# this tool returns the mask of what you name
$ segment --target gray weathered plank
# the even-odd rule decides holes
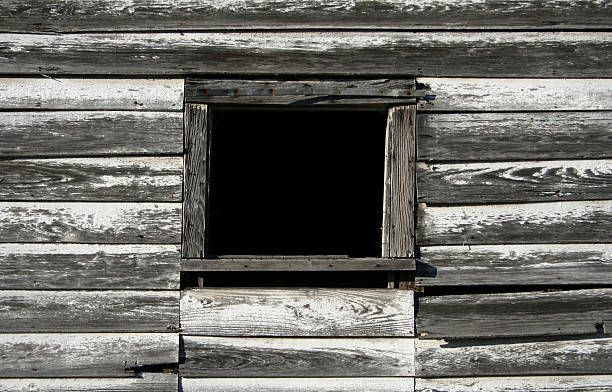
[[[494,75],[498,77],[600,77],[607,74],[612,66],[612,32],[497,32],[484,34],[480,32],[442,32],[438,33],[410,32],[308,32],[190,33],[61,34],[43,35],[21,34],[0,34],[0,40],[5,44],[0,59],[0,72],[16,74],[83,74],[168,75],[203,73],[214,74],[289,74],[314,75],[329,74],[457,76],[474,77]]]
[[[59,201],[182,201],[182,185],[183,163],[182,157],[131,157],[127,158],[85,158],[18,160],[0,161],[0,200]]]
[[[75,78],[49,78],[35,77],[33,78],[0,78],[0,109],[59,109],[82,110],[138,110],[161,111],[182,111],[184,79],[97,79]],[[57,72],[52,70],[46,70],[50,72]],[[15,73],[23,73],[21,70]]]
[[[612,110],[612,79],[517,79],[497,78],[504,75],[496,72],[490,72],[487,76],[496,76],[496,78],[480,79],[476,78],[418,78],[417,82],[428,86],[429,94],[436,95],[435,101],[428,104],[424,103],[419,106],[420,110],[462,111],[529,111],[544,110],[548,111],[565,110]],[[522,77],[527,77],[531,74],[525,73]],[[564,39],[561,35],[557,39]],[[557,77],[564,76],[557,73]]]
[[[55,291],[24,291],[0,290],[0,306],[3,316],[0,320],[0,329],[5,333],[42,332],[169,332],[179,330],[179,293],[175,291]]]
[[[412,291],[404,290],[370,289],[326,289],[322,288],[302,289],[270,289],[262,288],[250,289],[246,288],[234,289],[213,288],[207,289],[188,290],[181,293],[181,327],[184,333],[192,335],[223,336],[304,336],[337,337],[342,336],[405,337],[414,335],[414,299]]]
[[[221,257],[214,259],[186,259],[181,261],[181,271],[188,271],[372,271],[376,270],[381,271],[409,271],[415,269],[415,260],[406,258],[398,259],[372,258],[346,258],[315,256],[293,257],[239,257]]]
[[[206,254],[206,248],[207,236],[206,232],[207,214],[206,206],[208,197],[209,179],[209,159],[211,144],[211,126],[210,114],[207,109],[207,105],[195,104],[186,104],[184,119],[184,137],[185,155],[182,228],[182,258],[203,258]]]
[[[241,392],[245,391],[256,392],[313,392],[317,391],[336,392],[360,392],[364,391],[407,392],[414,392],[414,378],[383,377],[365,378],[348,378],[343,378],[218,378],[182,378],[182,391],[187,392],[203,391],[210,392]]]
[[[467,1],[449,2],[442,0],[420,0],[409,3],[401,0],[378,0],[365,2],[345,0],[324,1],[320,0],[305,0],[297,3],[289,0],[271,2],[248,1],[180,0],[170,2],[166,0],[143,0],[136,6],[129,2],[118,0],[78,1],[58,0],[49,1],[37,0],[29,2],[27,9],[15,0],[2,0],[0,4],[0,18],[6,21],[1,30],[30,32],[51,31],[100,31],[221,29],[296,28],[362,28],[425,29],[535,29],[608,28],[611,15],[605,2],[593,1],[546,1],[530,0],[471,2]]]
[[[27,157],[41,156],[48,157],[78,155],[98,155],[181,154],[183,150],[183,117],[182,113],[164,112],[78,111],[74,112],[3,112],[0,118],[0,157]]]
[[[165,392],[178,390],[178,375],[170,374],[140,373],[137,377],[123,378],[32,378],[10,379],[0,379],[0,384],[4,392],[80,392],[84,391],[97,392]]]
[[[533,112],[531,113],[475,113],[453,114],[419,114],[418,119],[418,159],[425,161],[442,160],[446,161],[534,159],[611,158],[612,152],[609,147],[612,142],[612,112]],[[531,105],[532,101],[526,101],[523,105]],[[439,95],[436,100],[445,98]]]
[[[102,334],[80,333],[76,334],[68,333],[38,334],[0,334],[0,359],[3,377],[92,377],[131,377],[135,374],[126,369],[149,365],[175,364],[178,360],[179,350],[179,333],[128,333],[124,334],[108,333]]]
[[[420,260],[417,264],[416,283],[424,286],[505,285],[552,285],[609,284],[612,280],[612,244],[560,244],[528,245],[516,244],[508,245],[435,246],[420,248]]]
[[[420,245],[485,244],[529,243],[588,243],[609,242],[612,229],[612,200],[604,201],[578,201],[520,204],[510,204],[471,206],[433,207],[419,204],[417,240]]]
[[[415,221],[414,216],[415,208],[416,180],[415,175],[416,153],[415,129],[416,123],[416,107],[412,105],[389,108],[387,121],[385,155],[384,196],[382,235],[382,257],[412,257],[414,253],[414,233]]]
[[[387,377],[395,376],[405,377],[414,375],[414,339],[408,338],[351,339],[289,338],[231,338],[184,336],[185,362],[181,367],[182,373],[187,377]]]
[[[594,338],[592,339],[581,339],[519,342],[515,340],[509,341],[482,340],[478,341],[464,341],[453,344],[442,340],[420,340],[415,341],[416,351],[416,372],[418,377],[446,377],[539,375],[606,374],[612,366],[612,338]]]
[[[4,289],[118,289],[163,290],[178,289],[180,280],[180,248],[176,245],[102,245],[80,244],[0,244],[0,286]]]
[[[415,391],[422,392],[471,392],[475,391],[484,392],[512,392],[521,391],[544,392],[612,392],[611,375],[590,375],[588,376],[542,376],[520,377],[493,377],[428,379],[418,378],[415,381]]]
[[[433,164],[419,163],[417,167],[418,189],[418,202],[432,204],[439,203],[452,204],[491,203],[566,200],[599,200],[612,198],[612,160],[575,160],[571,161],[543,161],[448,164]]]
[[[441,338],[452,339],[502,337],[594,334],[598,332],[595,324],[603,324],[604,328],[608,323],[612,322],[612,289],[586,289],[555,292],[535,292],[492,294],[449,295],[420,298],[416,326],[421,338]]]
[[[29,202],[0,202],[0,242],[54,242],[77,243],[156,243],[167,244],[180,242],[180,223],[181,207],[180,203],[113,203],[49,202],[45,203]]]

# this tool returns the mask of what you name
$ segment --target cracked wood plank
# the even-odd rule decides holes
[[[367,377],[405,377],[414,375],[414,340],[410,338],[363,338],[359,339],[341,338],[233,338],[184,336],[185,362],[181,367],[184,377]]]
[[[179,384],[178,379],[178,375],[170,374],[140,373],[137,377],[123,378],[32,378],[0,379],[0,384],[5,392],[79,392],[83,391],[98,392],[165,392],[178,390]]]
[[[0,359],[2,363],[3,377],[90,377],[94,374],[98,377],[133,377],[134,373],[130,369],[134,367],[177,363],[179,352],[179,335],[171,333],[106,333],[102,334],[84,333],[56,333],[50,334],[38,333],[36,334],[0,334]]]
[[[0,227],[0,242],[54,242],[77,243],[155,243],[168,244],[180,242],[180,223],[181,207],[180,203],[113,203],[49,202],[45,203],[29,202],[0,202],[0,220],[4,223]]]
[[[0,295],[0,308],[4,316],[0,321],[0,328],[4,333],[43,332],[115,332],[171,332],[179,329],[179,293],[174,291],[23,291],[1,290]]]
[[[452,76],[477,77],[481,76],[562,78],[597,77],[607,73],[612,65],[612,32],[435,32],[307,32],[277,32],[185,33],[61,34],[43,35],[21,34],[0,34],[0,39],[5,47],[0,58],[0,72],[14,74],[77,74],[168,75],[205,73],[209,74],[258,75],[268,74],[318,75],[324,74]]]
[[[353,258],[314,256],[299,256],[295,257],[287,256],[276,257],[254,256],[222,256],[212,259],[182,259],[181,264],[181,271],[415,271],[415,259]]]
[[[212,288],[206,289],[185,290],[181,292],[181,325],[185,334],[213,336],[321,336],[338,337],[342,336],[405,337],[414,335],[414,299],[412,291],[404,290],[368,289],[326,289],[322,288],[302,289],[270,289],[262,288],[250,289],[246,288],[234,289]]]
[[[415,391],[420,392],[471,392],[475,391],[486,392],[512,392],[521,391],[544,392],[608,392],[612,391],[612,386],[610,383],[610,375],[590,375],[588,376],[542,376],[520,377],[494,377],[460,378],[426,379],[418,377],[415,381]]]

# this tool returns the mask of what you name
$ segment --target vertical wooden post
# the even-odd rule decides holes
[[[185,151],[183,195],[182,249],[182,258],[204,258],[206,250],[206,205],[208,197],[208,185],[210,146],[210,114],[206,105],[198,104],[186,104],[184,118],[184,143]]]

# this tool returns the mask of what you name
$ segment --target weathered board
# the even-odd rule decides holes
[[[605,329],[607,324],[612,322],[612,289],[588,289],[556,292],[535,292],[491,294],[447,295],[420,298],[416,326],[421,338],[435,338],[456,339],[488,337],[536,336],[594,334],[598,332],[598,323]]]
[[[184,336],[185,363],[181,365],[182,374],[188,377],[365,377],[390,377],[394,376],[405,377],[414,375],[414,338],[381,338],[377,339],[367,338],[354,339],[346,338],[331,339],[309,338],[231,338]]]
[[[3,223],[0,227],[0,242],[54,242],[77,243],[156,243],[167,244],[180,242],[180,221],[181,207],[180,203],[107,203],[53,202],[40,203],[32,202],[0,202],[0,218]]]
[[[270,74],[319,75],[323,74],[406,75],[484,77],[492,75],[499,77],[599,77],[607,74],[612,66],[612,32],[498,32],[486,34],[479,32],[335,32],[235,32],[187,33],[57,34],[43,35],[21,34],[0,34],[0,41],[5,44],[0,59],[0,72],[15,74],[38,74],[168,75],[206,73],[211,74]]]
[[[212,288],[210,289],[186,290],[181,293],[180,309],[181,313],[181,327],[185,334],[215,336],[285,336],[356,337],[360,336],[379,337],[405,337],[414,335],[414,301],[413,292],[408,290],[364,289],[326,289],[322,288],[294,289],[241,288],[236,289]]]
[[[382,258],[349,258],[314,256],[292,257],[255,257],[237,257],[221,257],[213,259],[185,259],[181,261],[181,271],[188,271],[376,271],[408,271],[415,270],[415,260],[411,258],[400,258],[396,259]]]
[[[138,2],[137,6],[123,0],[98,0],[94,2],[59,0],[47,1],[41,0],[31,1],[26,9],[16,0],[2,0],[0,4],[0,17],[6,22],[1,30],[30,32],[51,31],[114,31],[221,29],[315,28],[408,29],[549,29],[608,28],[611,14],[604,1],[540,1],[534,0],[471,2],[467,1],[419,0],[410,3],[400,0],[378,0],[365,2],[345,0],[326,1],[320,0],[309,0],[297,2],[287,0],[277,1],[273,3],[250,0],[246,1],[182,0],[172,2],[165,0],[147,0]]]
[[[3,112],[0,118],[0,157],[32,157],[39,156],[46,157],[69,156],[104,155],[178,154],[183,153],[183,115],[179,112],[153,112],[105,111],[74,111],[42,112]]]
[[[3,377],[83,377],[133,377],[134,373],[128,369],[151,365],[174,364],[178,361],[179,349],[179,334],[163,333],[134,333],[118,334],[114,333],[98,334],[81,333],[75,334],[64,333],[46,334],[0,334],[0,359]]]
[[[376,377],[374,378],[244,378],[240,379],[234,378],[182,378],[182,392],[204,391],[211,392],[241,392],[245,391],[254,392],[312,392],[316,391],[339,392],[383,391],[388,392],[414,392],[414,378],[383,377]]]
[[[416,372],[418,377],[457,377],[506,375],[511,376],[529,375],[602,374],[609,372],[612,367],[612,338],[592,338],[594,339],[550,340],[520,342],[515,340],[507,341],[482,340],[452,344],[441,340],[424,340],[420,339],[415,342],[416,350]]]
[[[120,158],[76,158],[56,159],[12,160],[0,161],[0,200],[61,201],[182,201],[182,187],[183,157],[122,157]]]
[[[566,200],[599,200],[612,198],[612,160],[574,160],[569,161],[488,162],[484,163],[431,164],[421,163],[417,164],[418,194],[418,201],[422,203],[434,204],[438,203],[449,204],[491,203]]]
[[[24,291],[0,290],[0,309],[3,315],[0,321],[0,329],[3,333],[36,332],[169,332],[179,330],[179,293],[174,291],[64,291]]]
[[[0,384],[4,392],[80,392],[84,391],[97,392],[165,392],[178,390],[178,375],[170,374],[140,373],[138,376],[129,378],[44,378],[0,379]]]
[[[138,110],[161,111],[181,111],[183,106],[183,97],[184,79],[127,79],[123,78],[105,79],[32,77],[34,78],[8,78],[0,79],[0,109],[59,109],[82,110]],[[35,72],[38,76],[46,71]],[[82,59],[90,56],[81,54]],[[14,73],[23,73],[24,70],[17,71]],[[58,72],[49,69],[48,72]]]
[[[418,159],[425,161],[463,161],[533,159],[541,160],[550,159],[612,158],[612,152],[609,147],[612,142],[612,112],[533,112],[529,113],[472,113],[452,114],[448,113],[428,114],[418,114]],[[485,104],[496,97],[483,98],[482,103]],[[521,103],[528,106],[535,101],[529,100]],[[435,100],[445,99],[444,95],[439,95]],[[608,89],[612,89],[612,85],[608,85]]]
[[[417,284],[426,286],[505,285],[552,285],[609,284],[612,280],[612,244],[556,244],[532,245],[516,244],[509,245],[434,246],[420,248],[420,260],[417,264],[416,279]]]
[[[521,391],[544,392],[608,392],[612,391],[611,375],[591,375],[589,376],[542,376],[520,377],[494,377],[429,379],[417,378],[415,381],[415,391],[420,392],[512,392]]]
[[[487,244],[528,243],[587,243],[609,242],[612,229],[612,201],[578,201],[520,204],[510,204],[471,206],[431,207],[419,203],[417,234],[417,240],[420,245]]]
[[[113,289],[166,290],[179,288],[180,274],[180,248],[176,245],[101,245],[79,244],[0,244],[0,286],[4,289]]]
[[[612,79],[528,79],[530,73],[519,74],[520,78],[515,79],[501,78],[502,74],[491,71],[486,79],[472,78],[418,78],[417,82],[425,85],[428,89],[430,94],[437,95],[433,103],[424,103],[419,106],[419,110],[454,111],[529,111],[544,110],[548,111],[563,110],[612,110]],[[592,77],[600,77],[608,73],[601,73]],[[563,36],[556,36],[563,40]]]

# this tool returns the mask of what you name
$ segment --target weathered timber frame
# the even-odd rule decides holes
[[[185,92],[184,133],[185,158],[183,202],[182,271],[263,271],[332,271],[369,270],[404,271],[414,270],[415,195],[416,111],[416,99],[427,98],[422,90],[417,90],[415,80],[318,80],[296,81],[224,80],[188,79]],[[234,107],[260,109],[303,108],[361,110],[387,110],[382,235],[381,258],[344,258],[337,256],[270,257],[242,256],[222,256],[207,259],[207,206],[209,187],[209,158],[211,150],[211,128],[213,112],[216,107]],[[390,276],[390,288],[396,276]],[[406,280],[400,276],[399,282]]]

